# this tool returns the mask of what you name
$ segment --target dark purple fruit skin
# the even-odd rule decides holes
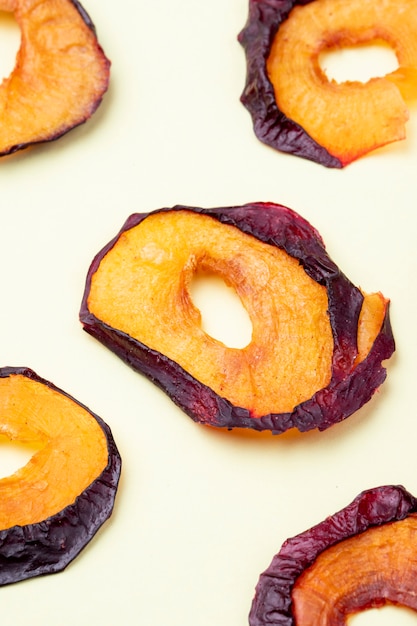
[[[248,205],[207,209],[179,205],[172,208],[163,208],[156,212],[186,210],[210,216],[223,223],[232,225],[264,242],[282,249],[298,260],[308,275],[327,289],[329,303],[329,315],[334,341],[331,381],[328,386],[320,390],[310,399],[300,404],[290,413],[274,413],[254,418],[247,409],[235,406],[187,373],[181,366],[128,335],[102,322],[89,311],[88,300],[92,278],[104,257],[117,241],[122,233],[137,225],[151,213],[134,214],[129,217],[118,234],[94,258],[88,272],[80,312],[80,320],[85,331],[95,337],[138,372],[142,373],[166,392],[173,401],[196,422],[223,428],[248,428],[258,431],[269,430],[278,435],[294,427],[303,432],[314,428],[324,430],[349,416],[367,402],[386,377],[386,371],[381,362],[393,355],[395,345],[390,324],[388,310],[382,328],[367,357],[352,371],[352,365],[357,354],[357,326],[363,299],[361,292],[344,275],[329,257],[319,234],[305,219],[287,207],[271,203],[252,203]]]
[[[75,7],[82,18],[85,24],[89,27],[92,32],[96,35],[96,27],[89,14],[78,0],[70,0],[70,1],[74,6]]]
[[[274,89],[268,77],[266,65],[270,52],[273,40],[281,24],[287,19],[291,9],[298,5],[306,5],[313,0],[249,0],[249,13],[247,23],[237,38],[245,50],[247,69],[245,86],[241,97],[241,101],[251,115],[255,134],[259,140],[277,150],[310,160],[330,168],[343,168],[340,160],[330,154],[325,148],[321,146],[298,124],[284,115],[282,111],[277,106]]]
[[[298,577],[316,560],[320,553],[339,542],[364,532],[374,526],[379,526],[386,523],[400,520],[417,511],[417,500],[402,486],[393,486],[389,485],[370,489],[361,493],[346,507],[310,529],[286,541],[267,569],[262,573],[258,582],[249,617],[249,626],[295,626],[295,620],[292,612],[291,597],[292,589]]]
[[[100,475],[79,495],[75,501],[60,512],[39,523],[11,527],[0,531],[0,586],[6,585],[41,575],[57,573],[64,569],[92,539],[99,529],[112,514],[121,471],[121,458],[109,427],[104,421],[75,399],[49,382],[43,379],[30,369],[23,367],[0,367],[0,377],[4,378],[17,374],[43,384],[68,398],[86,410],[98,423],[106,436],[108,448],[108,464]]]

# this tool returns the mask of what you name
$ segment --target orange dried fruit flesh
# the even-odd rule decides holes
[[[269,203],[217,209],[179,207],[131,216],[116,238],[97,255],[90,268],[80,314],[85,330],[99,339],[135,368],[159,385],[195,420],[215,426],[237,426],[281,432],[295,426],[302,430],[315,427],[324,428],[345,417],[369,398],[385,377],[385,369],[381,367],[381,358],[388,358],[394,347],[388,320],[388,303],[382,295],[365,296],[344,277],[328,257],[318,234],[303,218],[285,207]],[[207,334],[202,327],[201,314],[194,304],[190,292],[191,281],[199,270],[213,272],[235,289],[250,317],[253,329],[251,342],[244,348],[231,348]],[[363,369],[360,400],[353,390],[347,391],[348,381]]]
[[[269,4],[268,12],[258,14],[254,11],[247,27],[240,37],[247,50],[248,56],[262,53],[264,68],[260,60],[252,68],[243,96],[243,101],[258,119],[259,136],[275,147],[306,157],[328,166],[342,167],[375,149],[405,138],[405,125],[409,117],[409,106],[417,98],[417,4],[415,0],[383,0],[375,2],[332,0],[314,0],[307,3],[290,2],[291,10],[282,3],[261,1],[257,5]],[[365,82],[355,81],[337,82],[328,78],[320,65],[320,55],[326,51],[383,42],[392,48],[398,60],[399,69],[384,76],[377,76]],[[262,98],[269,100],[272,95],[275,106],[270,102],[267,109],[262,110],[257,99]],[[263,48],[254,44],[265,37],[268,31],[271,43]],[[269,22],[256,28],[252,23],[258,20]],[[260,83],[261,89],[254,89],[254,81]],[[261,79],[255,74],[260,71],[264,73]],[[271,16],[275,8],[279,15]]]
[[[92,312],[106,323],[127,333],[176,362],[193,376],[236,405],[250,407],[255,415],[267,413],[273,405],[275,412],[291,411],[295,405],[307,399],[318,389],[327,385],[330,379],[333,342],[327,307],[326,289],[308,277],[298,262],[280,249],[263,243],[231,226],[225,226],[208,216],[184,211],[153,215],[123,235],[116,246],[107,254],[93,280],[89,300]],[[190,284],[198,269],[210,271],[220,276],[235,288],[252,321],[253,335],[249,345],[242,349],[231,349],[204,332],[201,326],[201,315],[190,297]],[[276,360],[270,350],[272,343],[281,357]],[[144,289],[144,285],[155,285],[157,280],[157,288]],[[282,390],[277,398],[276,387]]]
[[[21,32],[21,42],[13,72],[0,84],[0,156],[11,153],[35,143],[54,140],[88,120],[98,107],[108,87],[110,64],[98,42],[93,23],[81,5],[75,0],[0,0],[0,10],[13,13]]]
[[[91,539],[112,511],[120,473],[121,460],[109,428],[103,421],[74,399],[26,368],[0,368],[0,436],[14,442],[36,446],[36,451],[26,465],[11,475],[0,479],[0,585],[63,569]]]
[[[249,620],[250,626],[265,626],[269,624],[315,626],[345,626],[352,615],[373,607],[380,607],[386,604],[400,605],[417,611],[415,580],[417,572],[417,501],[404,487],[388,485],[364,491],[346,507],[310,529],[286,541],[265,572],[260,576],[252,606]]]

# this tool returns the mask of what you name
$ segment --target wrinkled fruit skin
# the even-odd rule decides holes
[[[108,447],[108,463],[101,475],[96,478],[74,502],[57,514],[50,517],[39,523],[11,527],[0,531],[0,585],[6,585],[41,575],[56,573],[64,569],[91,540],[106,520],[111,516],[121,471],[121,458],[109,427],[101,418],[88,411],[97,421],[106,436]],[[0,377],[7,377],[14,374],[19,374],[41,383],[66,396],[81,406],[76,400],[44,379],[28,368],[5,367],[0,369]]]
[[[249,618],[249,626],[268,626],[266,625],[292,626],[296,625],[292,609],[291,591],[297,579],[317,558],[322,552],[341,541],[365,532],[370,528],[405,519],[409,515],[417,511],[417,500],[401,486],[382,486],[362,492],[345,508],[308,530],[286,541],[279,552],[273,559],[267,570],[261,574],[256,590]]]
[[[273,87],[267,75],[267,59],[269,55],[273,38],[280,26],[287,19],[292,7],[309,4],[312,0],[249,0],[249,14],[247,22],[244,28],[240,33],[238,38],[245,51],[247,64],[246,83],[241,97],[241,101],[251,114],[255,133],[260,141],[280,151],[304,158],[321,164],[330,168],[343,168],[340,160],[332,155],[309,136],[301,126],[285,116],[277,106]]]
[[[289,413],[270,414],[259,417],[252,416],[247,409],[233,405],[194,378],[176,363],[157,351],[152,350],[127,334],[104,323],[90,312],[88,302],[92,279],[102,260],[123,233],[146,219],[148,214],[134,214],[130,216],[117,236],[96,255],[89,269],[80,311],[80,320],[84,329],[110,349],[135,370],[143,374],[165,391],[174,402],[196,422],[222,428],[247,428],[257,431],[270,430],[276,435],[295,427],[301,431],[316,429],[323,430],[349,416],[367,402],[386,378],[386,371],[381,363],[392,355],[395,347],[387,309],[383,325],[367,357],[352,369],[357,352],[356,346],[358,319],[363,299],[361,292],[346,277],[329,257],[319,234],[306,220],[288,208],[273,203],[255,203],[241,206],[209,209],[179,206],[161,211],[168,211],[185,209],[213,217],[223,223],[232,225],[268,244],[279,247],[298,260],[310,277],[327,288],[329,306],[329,315],[334,341],[331,379],[329,385],[316,393]]]

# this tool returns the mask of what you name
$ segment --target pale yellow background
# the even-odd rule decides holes
[[[417,335],[417,215],[416,211],[417,109],[408,127],[408,141],[376,152],[340,172],[273,151],[255,139],[249,114],[238,101],[245,81],[245,58],[236,38],[247,18],[247,0],[86,0],[85,6],[96,25],[99,39],[112,62],[111,88],[91,121],[53,143],[0,160],[0,264],[1,270],[0,365],[27,366],[76,397],[110,424],[125,464],[114,516],[90,545],[65,572],[0,589],[1,626],[73,626],[245,626],[256,582],[286,538],[302,531],[349,503],[363,489],[389,483],[400,483],[417,495],[417,413],[416,409]],[[179,203],[209,207],[246,203],[254,200],[283,203],[302,214],[321,232],[331,256],[354,283],[369,291],[381,291],[392,300],[391,315],[398,351],[388,364],[388,380],[371,402],[348,420],[321,434],[248,437],[213,431],[193,423],[164,394],[80,329],[78,313],[88,266],[96,252],[113,237],[129,215]],[[228,306],[215,286],[202,286],[197,296],[208,322],[242,334],[247,333],[246,317]],[[404,611],[384,609],[354,618],[354,626],[377,624],[417,625],[417,616]],[[3,76],[12,69],[19,36],[11,20],[0,21],[0,59]],[[3,475],[17,468],[26,458],[6,449],[0,465]],[[347,65],[359,72],[364,63],[350,59]],[[224,307],[224,317],[216,323],[214,312]]]

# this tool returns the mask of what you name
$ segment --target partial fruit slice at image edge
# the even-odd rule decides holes
[[[304,431],[316,428],[323,430],[349,416],[367,402],[387,376],[382,362],[390,357],[395,347],[389,320],[389,303],[380,293],[364,294],[350,282],[329,257],[319,234],[309,223],[291,209],[272,203],[255,203],[241,206],[210,209],[181,206],[130,216],[116,237],[95,256],[88,272],[80,313],[83,328],[109,348],[136,370],[144,374],[160,387],[195,421],[215,427],[269,430],[277,434],[292,428]],[[252,339],[245,348],[231,348],[203,331],[201,314],[191,298],[190,285],[199,271],[208,272],[222,279],[236,291],[252,322]]]
[[[11,475],[0,479],[0,586],[37,576],[58,572],[64,569],[89,542],[112,513],[121,470],[121,459],[109,427],[100,418],[70,396],[28,368],[5,367],[0,369],[0,435],[6,441],[34,446],[36,450],[28,463]]]
[[[98,42],[94,26],[89,16],[77,0],[0,0],[0,10],[12,13],[21,31],[21,41],[13,71],[0,85],[0,156],[9,154],[33,144],[57,139],[70,130],[88,120],[100,104],[109,84],[110,63]]]
[[[361,611],[390,604],[403,606],[417,611],[415,584],[417,572],[417,500],[402,486],[388,485],[367,490],[359,494],[349,505],[308,530],[285,541],[267,569],[262,573],[257,584],[249,619],[250,626],[264,626],[275,624],[282,626],[315,626],[319,624],[347,624],[350,616]]]
[[[306,2],[271,0],[249,0],[249,15],[247,23],[238,38],[245,51],[247,63],[247,77],[241,100],[251,114],[255,133],[260,140],[278,150],[306,158],[326,166],[340,168],[378,148],[406,138],[405,125],[409,118],[409,106],[417,100],[417,14],[415,0],[389,0],[364,4],[358,0],[347,3],[342,0],[311,0]],[[383,76],[376,76],[366,82],[356,81],[338,82],[327,77],[320,64],[321,53],[366,45],[385,45],[392,49],[398,60],[398,69]]]

